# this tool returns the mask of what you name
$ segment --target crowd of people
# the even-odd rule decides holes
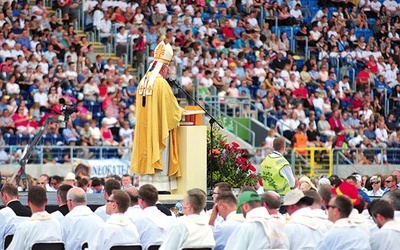
[[[328,6],[316,8],[303,1],[250,2],[170,2],[161,0],[136,2],[86,1],[83,7],[87,30],[98,29],[103,44],[115,39],[118,56],[126,52],[126,46],[132,38],[135,66],[152,61],[151,55],[143,59],[147,45],[150,55],[159,41],[170,43],[174,50],[174,59],[170,66],[169,77],[177,78],[182,68],[181,85],[192,95],[196,81],[199,85],[197,98],[207,101],[207,96],[218,94],[228,107],[253,108],[237,105],[244,100],[251,101],[259,113],[258,120],[274,117],[280,121],[268,125],[296,144],[359,149],[396,147],[400,141],[397,116],[400,93],[398,68],[399,60],[398,32],[400,28],[395,1],[362,1],[356,6],[346,6],[335,1]],[[48,114],[60,112],[59,98],[63,98],[69,103],[76,103],[79,112],[72,117],[73,124],[62,130],[54,122],[48,130],[49,134],[60,134],[65,145],[97,145],[132,146],[132,133],[135,123],[135,97],[137,80],[120,60],[116,62],[95,53],[94,47],[85,36],[80,36],[71,24],[78,17],[79,3],[75,0],[59,6],[63,13],[62,23],[43,6],[43,1],[38,0],[32,7],[24,3],[5,3],[0,14],[0,23],[4,26],[0,32],[2,93],[0,104],[0,126],[4,139],[3,144],[27,141],[43,123]],[[358,163],[393,163],[393,157],[385,157],[386,151],[381,150],[381,158],[367,152],[350,150],[348,157]],[[306,61],[298,59],[307,43],[314,55]],[[354,69],[358,75],[355,89],[349,74],[347,69]],[[298,31],[291,35],[279,29],[292,24]],[[392,108],[386,117],[385,106],[388,102]],[[307,136],[307,141],[295,142],[296,138]],[[278,29],[274,28],[274,19],[278,17]],[[366,29],[373,33],[365,40]],[[94,155],[86,153],[86,158]],[[4,161],[10,162],[12,157]]]
[[[0,246],[6,249],[26,249],[39,242],[57,241],[63,243],[66,249],[80,249],[86,242],[88,249],[109,249],[114,245],[139,244],[145,249],[155,246],[160,249],[173,249],[207,247],[211,249],[301,249],[305,248],[318,249],[342,249],[346,248],[369,249],[391,249],[397,246],[398,223],[400,174],[400,170],[394,170],[389,176],[379,174],[369,177],[354,173],[346,178],[341,178],[337,176],[313,178],[302,176],[296,179],[296,184],[282,196],[275,192],[253,187],[243,187],[237,198],[233,193],[231,185],[224,182],[216,183],[212,193],[213,204],[206,204],[207,196],[205,191],[197,188],[188,190],[181,201],[169,209],[159,201],[158,190],[150,184],[141,185],[138,179],[128,174],[122,176],[109,176],[102,178],[69,174],[65,177],[43,175],[28,189],[28,207],[22,205],[18,198],[19,187],[14,183],[3,183],[1,190],[1,200],[5,206],[0,211]],[[105,205],[92,209],[88,206],[87,197],[91,193],[104,193]],[[47,196],[51,192],[56,192],[57,196],[58,209],[50,214],[46,212]],[[10,243],[3,240],[6,235],[14,235]]]

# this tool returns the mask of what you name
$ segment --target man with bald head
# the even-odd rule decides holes
[[[98,230],[105,222],[91,210],[87,205],[87,199],[86,194],[84,190],[80,188],[74,187],[68,191],[67,196],[67,204],[70,211],[64,218],[60,220],[63,230],[63,241],[65,244],[65,249],[76,250],[80,250],[83,243],[87,242],[94,237]]]

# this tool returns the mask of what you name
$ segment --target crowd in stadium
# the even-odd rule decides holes
[[[82,7],[85,12],[86,31],[98,30],[102,43],[115,42],[117,56],[126,53],[127,44],[133,43],[134,67],[149,63],[156,44],[162,40],[172,44],[176,57],[170,68],[170,77],[180,77],[182,86],[192,95],[196,81],[199,85],[197,97],[206,100],[211,94],[226,98],[223,103],[233,109],[241,100],[250,100],[255,107],[279,121],[267,124],[298,146],[309,145],[368,149],[397,147],[400,137],[397,118],[400,93],[398,67],[400,61],[399,38],[400,21],[397,15],[400,7],[395,1],[361,1],[356,5],[340,1],[276,1],[272,2],[250,1],[200,1],[170,2],[162,0],[137,2],[86,1]],[[63,98],[69,103],[75,103],[78,110],[64,130],[55,123],[46,132],[55,136],[49,144],[61,142],[67,145],[109,145],[130,146],[135,122],[135,108],[134,104],[137,81],[121,60],[114,61],[96,54],[94,46],[74,30],[73,21],[77,19],[80,8],[78,1],[54,3],[53,9],[61,8],[63,16],[61,21],[38,1],[32,6],[24,2],[4,3],[0,17],[0,48],[2,97],[0,103],[0,123],[4,145],[26,143],[48,116],[59,113],[60,108],[59,99]],[[399,159],[381,150],[381,155],[349,151],[349,158],[355,158],[358,163],[392,163]],[[262,122],[266,117],[261,111],[258,118]],[[151,55],[144,58],[147,45]]]

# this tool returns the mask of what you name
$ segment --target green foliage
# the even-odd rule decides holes
[[[213,148],[211,148],[210,127],[207,136],[207,152],[208,156],[207,177],[208,185],[214,184],[220,182],[226,182],[230,183],[232,187],[254,186],[260,177],[260,175],[256,173],[256,169],[247,158],[247,150],[242,150],[236,142],[228,143],[225,135],[221,134],[219,127],[214,126],[212,133],[213,133]]]

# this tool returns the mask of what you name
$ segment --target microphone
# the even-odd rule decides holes
[[[176,79],[168,78],[166,80],[172,88],[178,86],[176,85],[180,86],[179,85]]]

